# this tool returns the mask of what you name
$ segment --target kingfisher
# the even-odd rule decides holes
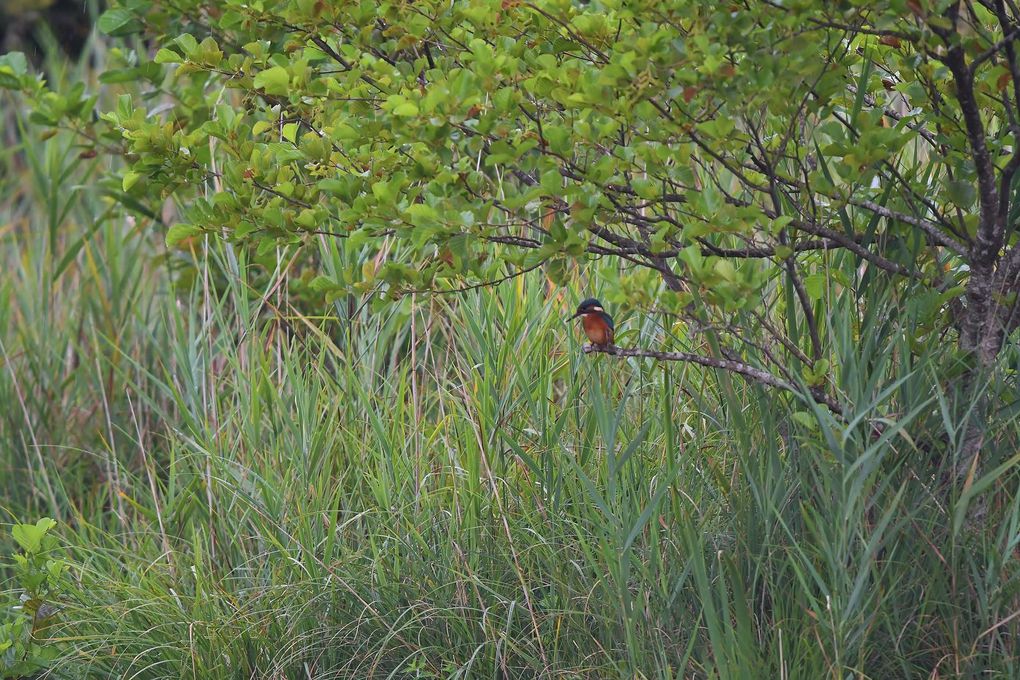
[[[593,345],[604,347],[609,347],[613,345],[615,326],[612,317],[605,312],[599,300],[593,298],[589,298],[582,301],[578,307],[576,313],[569,319],[573,320],[578,317],[582,317],[582,324],[584,332]]]

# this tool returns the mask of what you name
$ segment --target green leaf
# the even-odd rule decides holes
[[[184,56],[190,58],[195,54],[198,49],[198,43],[195,37],[189,33],[185,33],[178,36],[174,39],[174,43],[181,47]]]
[[[413,224],[420,226],[427,226],[435,223],[438,219],[438,213],[434,207],[423,203],[413,204],[407,208],[405,212],[409,215]]]
[[[255,88],[263,90],[268,94],[273,95],[285,95],[289,94],[290,77],[287,69],[279,66],[275,66],[258,73],[253,80],[253,84]]]
[[[20,52],[10,52],[0,56],[0,87],[7,89],[21,89],[24,77],[27,73],[27,61],[24,54]]]
[[[822,298],[825,290],[827,280],[827,276],[821,273],[817,273],[804,277],[803,284],[808,296],[811,300],[816,302]]]
[[[325,292],[339,289],[341,288],[334,278],[324,275],[320,275],[316,277],[308,284],[311,289],[320,292]]]
[[[56,526],[56,521],[50,518],[42,518],[35,524],[16,524],[12,529],[12,536],[18,544],[26,553],[31,554],[39,552],[42,547],[42,541],[47,532]]]
[[[543,133],[549,145],[550,150],[561,155],[566,155],[570,153],[573,141],[571,137],[571,131],[564,126],[548,126],[543,129]]]
[[[142,176],[141,173],[134,171],[127,171],[122,178],[122,190],[127,193],[139,180]]]
[[[126,9],[118,7],[108,10],[101,15],[97,22],[97,27],[101,32],[113,37],[121,37],[133,34],[139,32],[143,28],[143,24],[133,13]]]
[[[0,56],[0,67],[7,68],[12,75],[19,76],[26,75],[28,71],[27,60],[24,53],[15,51],[5,53]]]
[[[795,422],[809,430],[813,431],[817,431],[819,426],[816,418],[812,413],[805,411],[797,411],[790,416]]]
[[[642,178],[637,178],[632,181],[632,187],[639,197],[646,199],[652,199],[658,196],[660,192],[660,183],[654,180]]]
[[[318,216],[315,210],[310,208],[303,208],[295,219],[294,223],[307,229],[315,229],[318,225]]]
[[[189,224],[177,223],[170,227],[166,235],[166,246],[173,247],[186,239],[202,232],[201,228]]]
[[[970,208],[974,204],[977,195],[974,183],[961,180],[950,180],[945,183],[946,193],[950,201],[955,205],[964,209]]]
[[[165,48],[160,48],[157,52],[154,58],[155,63],[159,64],[178,63],[182,63],[183,58],[175,52]]]
[[[777,234],[787,227],[792,222],[794,218],[788,215],[781,215],[772,220],[770,225],[770,229],[773,234]]]
[[[406,101],[396,106],[393,110],[393,114],[397,116],[406,117],[412,117],[418,115],[419,111],[417,105],[410,101]]]
[[[715,262],[714,267],[715,272],[726,281],[734,281],[736,277],[736,271],[733,263],[727,259],[720,259]]]
[[[548,195],[555,196],[559,194],[562,190],[562,178],[558,169],[551,169],[541,174],[540,183],[543,189]]]
[[[199,45],[197,51],[197,58],[204,64],[214,67],[218,65],[223,60],[223,54],[215,40],[211,37],[205,37]]]

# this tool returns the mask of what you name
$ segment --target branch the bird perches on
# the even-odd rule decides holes
[[[584,353],[601,353],[619,357],[649,358],[664,361],[675,361],[692,363],[739,374],[752,381],[772,387],[788,391],[796,395],[806,397],[803,390],[794,384],[762,369],[742,362],[677,351],[659,351],[640,348],[625,348],[614,345],[597,345],[586,343],[582,348]],[[838,417],[844,417],[843,409],[835,399],[818,388],[811,388],[809,394],[812,400],[825,406]]]

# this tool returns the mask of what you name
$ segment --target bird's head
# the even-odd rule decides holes
[[[573,319],[587,314],[605,312],[599,300],[593,298],[589,298],[582,301],[579,305],[575,314],[569,318]]]

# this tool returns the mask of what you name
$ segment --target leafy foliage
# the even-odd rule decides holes
[[[17,605],[8,610],[0,621],[0,657],[2,677],[24,677],[45,669],[62,654],[58,644],[46,640],[46,629],[53,624],[53,618],[57,610],[54,601],[65,578],[66,565],[62,559],[53,556],[58,539],[50,532],[56,527],[56,522],[45,517],[34,524],[15,524],[10,531],[21,552],[13,554],[14,575],[22,590]]]
[[[1018,448],[1013,347],[981,388],[994,395],[978,459],[968,457],[969,417],[984,401],[959,376],[953,345],[971,303],[977,236],[960,230],[984,199],[976,161],[951,143],[973,144],[955,116],[953,72],[935,67],[944,108],[897,108],[901,92],[878,81],[890,59],[941,57],[944,5],[908,3],[600,4],[538,3],[178,4],[125,3],[106,19],[108,70],[44,86],[15,55],[2,57],[0,75],[43,130],[11,125],[16,143],[3,153],[0,268],[0,486],[16,517],[57,517],[74,578],[61,583],[63,609],[51,632],[65,642],[47,672],[54,677],[677,677],[1018,676]],[[612,306],[623,342],[776,371],[784,382],[827,390],[842,406],[838,415],[811,401],[787,401],[694,361],[674,366],[582,354],[560,321],[561,312],[592,292]],[[492,94],[449,92],[436,107],[448,135],[429,140],[424,107],[432,83],[450,84],[459,68],[522,97],[479,133]],[[851,35],[829,109],[794,97],[822,67],[816,35]],[[966,14],[955,26],[978,80],[1004,65],[1004,47],[981,60],[998,30],[987,12],[977,33]],[[627,44],[658,84],[626,71],[589,103],[569,99],[608,68],[573,33],[613,59]],[[534,265],[566,284],[556,291],[537,270],[507,284],[435,297],[400,293],[496,280]],[[325,146],[317,169],[305,117],[322,110],[320,133],[334,116],[352,128]],[[437,13],[462,46],[440,31],[400,42],[418,9]],[[821,128],[843,116],[891,146],[889,153]],[[989,145],[1002,138],[1003,102],[982,94],[979,109]],[[169,261],[189,260],[199,278],[171,289],[161,241],[172,231]],[[303,279],[335,303],[308,316],[291,295]],[[653,93],[670,97],[666,112],[699,116],[690,129],[647,108]],[[590,190],[601,198],[587,222],[574,218],[574,198]],[[433,183],[464,155],[474,161],[446,187]],[[584,132],[584,122],[611,118],[624,122],[611,134]],[[583,25],[611,12],[626,20],[598,33]],[[498,57],[518,54],[522,71],[506,79]],[[326,215],[309,230],[294,199]],[[612,182],[589,187],[600,163],[610,166]],[[1011,157],[1003,140],[993,169],[1003,173]],[[480,109],[458,121],[451,112],[467,100]],[[413,157],[442,161],[417,177]],[[298,246],[313,270],[289,268]],[[950,220],[954,234],[908,186]],[[775,131],[794,130],[781,154]],[[24,590],[7,568],[4,590]],[[634,88],[626,107],[609,95]],[[492,72],[475,64],[489,46]],[[314,37],[351,63],[347,71]],[[800,109],[804,125],[780,125]],[[332,146],[368,166],[360,171]],[[666,83],[691,82],[670,96]],[[1016,239],[1004,230],[1003,256]]]
[[[916,343],[953,329],[963,350],[987,366],[1020,320],[1015,312],[1020,273],[1014,194],[1020,77],[1012,40],[1019,18],[1011,2],[770,3],[505,1],[216,3],[205,0],[172,5],[133,0],[106,11],[99,28],[116,37],[146,31],[158,45],[151,63],[140,52],[118,53],[124,65],[104,73],[105,82],[149,81],[148,102],[126,96],[94,121],[91,101],[81,88],[57,96],[11,63],[4,82],[33,98],[37,123],[66,125],[130,161],[117,191],[125,203],[155,217],[164,198],[175,198],[180,215],[164,234],[169,245],[184,246],[203,233],[250,244],[264,257],[283,247],[336,238],[379,258],[377,266],[362,260],[315,278],[315,290],[332,297],[371,292],[388,297],[504,278],[540,266],[560,284],[592,257],[612,257],[660,275],[669,292],[654,295],[656,309],[688,319],[690,332],[709,332],[721,349],[743,355],[785,377],[832,391],[825,376],[835,369],[827,317],[834,295],[864,296],[876,276],[898,280],[902,295],[925,302],[925,322],[909,331]],[[616,281],[610,300],[634,306],[648,302],[640,269]],[[769,330],[770,352],[753,351],[740,339],[747,328],[762,331],[758,316],[778,312],[786,321]]]

